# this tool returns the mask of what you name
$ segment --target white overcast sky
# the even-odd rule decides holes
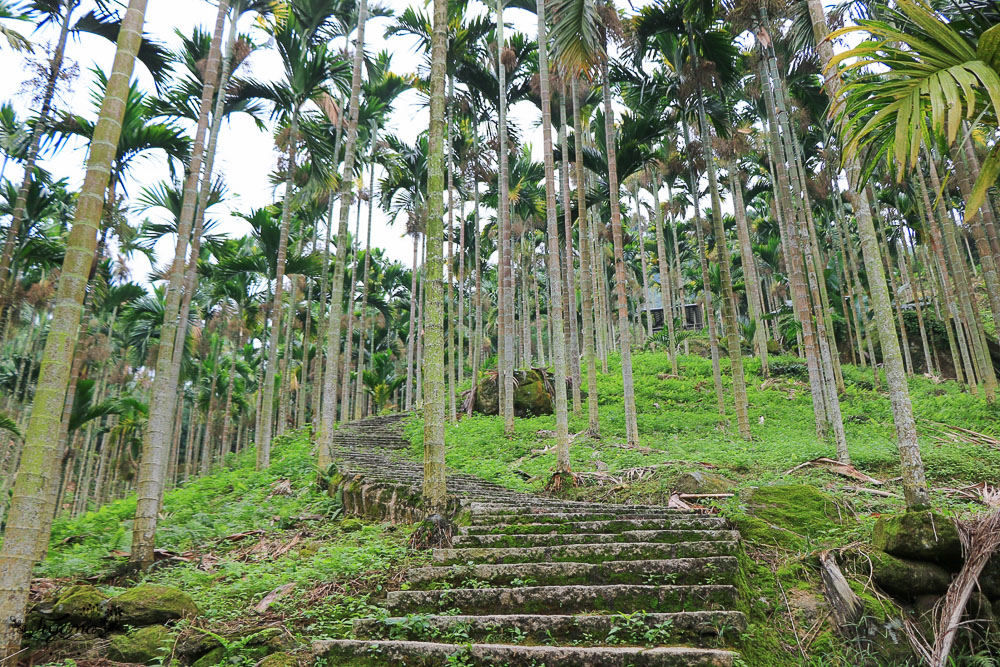
[[[280,199],[283,188],[274,189],[268,178],[278,159],[270,132],[261,132],[247,115],[235,115],[222,129],[214,173],[223,175],[229,188],[229,199],[210,210],[210,216],[219,220],[218,231],[237,236],[248,233],[248,225],[229,213],[249,210]],[[114,45],[97,37],[85,35],[69,42],[68,59],[79,66],[80,76],[63,90],[57,109],[92,117],[97,116],[90,97],[94,82],[93,67],[109,72],[114,56]],[[217,11],[216,6],[202,0],[149,0],[144,31],[172,49],[180,45],[175,29],[189,35],[196,25],[211,31]],[[375,18],[366,27],[366,50],[370,55],[388,48],[392,56],[392,69],[399,73],[415,71],[423,56],[414,50],[415,41],[404,38],[383,39],[384,31],[393,19]],[[0,100],[11,100],[22,119],[31,107],[30,95],[22,90],[24,81],[31,77],[24,54],[13,53],[5,44],[0,49]],[[409,91],[397,99],[389,130],[411,142],[428,124],[428,113],[415,92]],[[403,236],[405,220],[401,219],[393,226],[379,208],[374,209],[373,244],[385,248],[390,257],[409,264],[412,259],[412,243]],[[78,188],[83,182],[86,143],[79,141],[66,145],[58,154],[45,153],[41,164],[57,177],[67,177],[72,188]],[[156,154],[137,163],[126,186],[133,201],[143,187],[169,178],[165,157]],[[262,80],[273,80],[281,75],[280,61],[273,49],[259,49],[240,73]],[[512,122],[518,123],[530,142],[540,145],[540,131],[534,128],[540,113],[529,103],[523,103],[511,111]],[[517,9],[505,12],[506,22],[517,30],[534,35],[535,16]],[[150,266],[141,255],[130,260],[132,279],[146,283]],[[29,34],[39,53],[58,36],[54,27]],[[161,265],[173,257],[173,240],[162,240],[156,248],[157,261]],[[240,25],[241,32],[256,32],[257,42],[265,42],[265,36],[253,27],[253,16],[245,16]],[[146,90],[153,92],[152,80],[141,65],[136,66],[136,76]],[[382,0],[398,14],[412,3],[407,0]],[[9,164],[5,176],[19,182],[21,170]],[[146,217],[155,218],[163,212],[151,211],[143,214],[129,213],[134,222]],[[9,26],[28,34],[30,24],[9,21]]]

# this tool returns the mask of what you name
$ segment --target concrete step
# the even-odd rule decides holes
[[[632,519],[656,519],[691,518],[705,515],[692,512],[682,512],[673,510],[651,511],[622,511],[613,512],[601,511],[525,513],[519,514],[507,513],[501,514],[473,513],[470,525],[489,525],[499,523],[552,523],[594,521],[604,521],[627,518]]]
[[[641,643],[652,633],[656,644],[681,643],[700,645],[732,641],[747,627],[743,613],[731,611],[696,611],[691,612],[634,614],[554,615],[523,614],[470,616],[436,615],[358,619],[354,625],[354,633],[359,638],[427,641],[448,638],[472,641],[537,644],[568,643],[602,644]]]
[[[633,612],[640,609],[649,612],[670,612],[730,609],[736,604],[736,590],[734,586],[721,585],[667,586],[612,584],[614,585],[536,586],[509,588],[469,588],[422,591],[395,591],[388,593],[385,606],[397,615],[416,613],[439,613],[455,609],[465,614],[525,613],[538,614],[596,612]]]
[[[458,645],[428,642],[341,640],[322,640],[313,643],[314,657],[339,660],[339,664],[355,666],[373,666],[440,667],[447,664],[483,665],[517,667],[651,667],[733,667],[737,655],[730,651],[681,647],[665,647],[647,648],[619,646],[611,647],[522,646],[503,644],[470,644]]]
[[[437,564],[445,565],[479,563],[586,562],[596,563],[614,560],[650,560],[723,556],[731,556],[735,554],[737,542],[717,541],[682,542],[673,544],[655,543],[625,543],[565,545],[542,547],[484,548],[469,548],[435,549],[432,554],[433,561]]]
[[[610,533],[538,534],[470,535],[460,535],[453,540],[453,547],[493,547],[546,546],[570,544],[595,544],[632,542],[665,543],[718,540],[735,541],[739,539],[739,531],[723,530],[641,530]]]
[[[560,534],[583,533],[609,533],[639,530],[721,530],[729,526],[725,518],[706,515],[705,516],[691,517],[644,519],[622,519],[598,521],[569,521],[561,523],[499,523],[480,525],[459,526],[458,535],[495,534]],[[525,518],[530,521],[530,517]]]
[[[409,569],[407,578],[412,590],[428,590],[438,587],[472,587],[471,582],[479,582],[494,586],[596,584],[709,584],[730,582],[737,571],[737,561],[734,557],[682,558],[666,560],[641,560],[607,561],[602,563],[558,562],[433,566]]]
[[[522,514],[526,512],[538,512],[540,507],[550,507],[563,508],[567,511],[618,511],[622,510],[643,511],[667,511],[676,512],[680,511],[660,505],[642,505],[599,503],[584,501],[576,501],[535,496],[531,496],[531,502],[528,507],[501,502],[484,501],[476,501],[469,503],[469,509],[474,513]]]

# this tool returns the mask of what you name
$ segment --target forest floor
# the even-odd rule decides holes
[[[805,363],[795,357],[771,357],[771,378],[762,378],[758,359],[745,360],[752,440],[742,440],[736,430],[728,358],[721,362],[729,425],[721,429],[712,380],[710,360],[692,355],[679,357],[679,377],[674,377],[666,354],[645,351],[633,356],[640,445],[626,445],[620,366],[615,358],[609,359],[608,373],[599,373],[598,388],[601,438],[589,438],[586,397],[579,414],[570,414],[572,470],[581,474],[575,497],[612,501],[667,502],[677,476],[697,468],[732,478],[738,488],[771,484],[809,483],[841,496],[870,513],[896,511],[903,505],[894,427],[888,393],[874,389],[872,369],[843,365],[846,392],[839,398],[852,465],[884,484],[874,484],[838,475],[819,465],[788,472],[794,466],[822,457],[836,458],[835,446],[817,437]],[[918,375],[910,380],[911,397],[917,421],[920,446],[936,507],[955,511],[982,507],[961,490],[976,483],[1000,481],[1000,405],[963,392],[956,383]],[[520,491],[543,491],[555,466],[555,420],[552,415],[516,419],[514,436],[504,437],[502,419],[474,414],[446,428],[447,465]],[[422,420],[414,418],[406,426],[414,457],[422,454]],[[858,491],[857,487],[873,489],[890,495]]]
[[[571,458],[581,484],[561,491],[561,496],[621,502],[667,503],[679,476],[695,469],[731,478],[739,496],[708,501],[740,527],[747,550],[741,561],[750,625],[742,641],[747,664],[859,665],[837,642],[825,621],[814,553],[821,548],[842,549],[867,542],[877,516],[902,509],[888,396],[873,390],[871,371],[844,366],[848,389],[841,401],[853,465],[882,484],[846,477],[819,465],[786,471],[818,457],[834,457],[833,446],[817,440],[805,371],[796,358],[772,359],[772,379],[760,378],[755,360],[747,363],[752,441],[742,441],[731,428],[719,429],[709,361],[696,356],[681,357],[680,378],[672,377],[666,355],[640,352],[634,358],[641,445],[625,446],[620,373],[614,361],[598,379],[602,438],[575,436]],[[425,563],[428,555],[407,548],[411,528],[343,518],[339,504],[318,488],[308,430],[277,438],[270,470],[255,472],[253,451],[230,459],[225,468],[166,493],[158,537],[160,563],[137,580],[118,576],[126,560],[135,498],[123,499],[76,519],[56,521],[48,557],[39,567],[33,588],[36,598],[71,583],[88,582],[110,595],[141,582],[178,586],[192,597],[202,613],[196,620],[181,622],[180,636],[207,632],[222,639],[226,664],[253,665],[261,659],[258,638],[269,628],[281,628],[284,651],[306,651],[310,640],[349,636],[353,618],[382,614],[377,603],[386,591],[400,589],[406,568]],[[981,509],[967,486],[1000,480],[1000,409],[960,391],[954,383],[919,377],[910,382],[923,452],[937,507],[954,514]],[[552,417],[519,419],[514,437],[504,437],[498,418],[476,416],[447,427],[448,465],[517,490],[543,492],[555,462]],[[34,665],[89,665],[60,650],[58,630],[28,636],[37,652]],[[761,512],[749,508],[748,490],[782,484],[791,493]],[[421,457],[422,422],[414,416],[406,425],[413,459]],[[570,417],[571,433],[583,432],[586,427],[586,403],[580,415]],[[871,607],[885,604],[858,585],[857,591]],[[173,654],[183,642],[177,641],[163,649]],[[823,491],[818,506],[812,488]]]

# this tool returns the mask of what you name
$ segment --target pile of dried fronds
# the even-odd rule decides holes
[[[1000,450],[1000,438],[965,428],[925,419],[920,419],[920,424],[930,437],[938,442],[981,445]]]
[[[1000,546],[1000,489],[986,486],[981,491],[984,504],[990,506],[991,510],[981,516],[955,521],[965,556],[964,565],[949,587],[947,592],[936,608],[935,636],[932,644],[926,640],[912,622],[907,622],[907,629],[913,646],[922,659],[932,667],[945,667],[964,613],[972,593],[978,584],[979,577],[987,562]]]

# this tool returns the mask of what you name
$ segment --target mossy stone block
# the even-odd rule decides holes
[[[916,596],[928,594],[943,594],[950,584],[951,576],[947,570],[935,564],[924,561],[917,561],[902,559],[880,551],[874,551],[869,554],[871,562],[873,579],[879,586],[895,596],[905,599],[912,599]]]
[[[108,603],[109,615],[120,625],[141,626],[159,624],[178,619],[195,616],[199,613],[196,605],[190,596],[176,587],[148,584],[144,584],[131,589],[112,599]]]
[[[109,659],[119,662],[134,663],[150,663],[169,651],[172,640],[173,631],[163,625],[158,624],[137,629],[125,634],[112,635],[107,654]]]
[[[962,566],[962,549],[957,530],[952,520],[930,510],[881,517],[876,523],[873,532],[872,541],[875,548],[897,557],[937,563],[950,570],[957,571]]]
[[[109,597],[90,585],[73,585],[61,591],[52,609],[52,618],[68,622],[78,627],[89,628],[102,625],[104,621],[103,604]]]
[[[811,485],[772,485],[752,488],[741,492],[741,498],[745,503],[750,514],[776,527],[809,537],[816,537],[826,532],[832,525],[841,525],[852,520],[849,515],[840,511],[835,500]]]
[[[674,490],[680,493],[691,494],[714,494],[727,493],[733,490],[736,486],[735,482],[721,475],[700,470],[693,470],[681,474],[674,484]]]
[[[358,519],[352,518],[348,518],[341,521],[340,527],[342,531],[347,533],[360,531],[364,526],[364,522]]]
[[[222,663],[225,656],[225,649],[221,646],[216,647],[192,663],[192,667],[213,667]]]
[[[297,667],[299,663],[297,659],[290,654],[282,652],[269,655],[258,664],[258,667]]]

